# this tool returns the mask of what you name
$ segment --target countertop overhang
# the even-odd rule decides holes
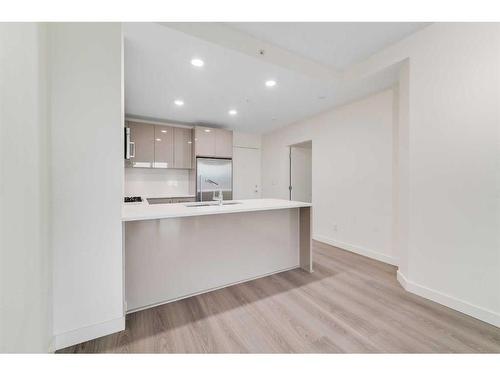
[[[312,207],[310,203],[277,199],[251,199],[245,200],[224,201],[227,202],[241,202],[237,204],[218,206],[220,205],[190,207],[188,203],[162,204],[151,205],[146,202],[135,205],[124,205],[122,209],[122,222],[145,220],[151,220],[195,216],[235,213],[283,209],[289,209],[305,207]]]

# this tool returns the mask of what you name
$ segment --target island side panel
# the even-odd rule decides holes
[[[300,262],[300,268],[308,272],[313,272],[312,251],[312,207],[300,207],[299,220]]]
[[[298,267],[300,262],[299,208],[285,209],[150,220],[127,222],[125,226],[125,289],[127,308],[129,312],[189,296],[243,281]]]

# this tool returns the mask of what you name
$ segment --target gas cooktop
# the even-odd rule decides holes
[[[124,197],[124,202],[127,203],[138,203],[142,202],[142,198],[139,196],[134,196],[130,197]]]

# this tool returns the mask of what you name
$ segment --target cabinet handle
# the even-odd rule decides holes
[[[134,158],[135,156],[135,142],[129,142],[130,147],[131,145],[130,152],[130,158]],[[132,152],[133,149],[133,154]]]

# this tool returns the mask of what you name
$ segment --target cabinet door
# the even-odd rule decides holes
[[[195,148],[196,156],[216,156],[215,147],[216,136],[215,133],[215,129],[211,128],[203,127],[195,127]]]
[[[259,149],[242,147],[234,147],[233,164],[233,199],[251,199],[260,198],[261,170],[261,150]]]
[[[132,122],[128,121],[128,125],[131,131],[130,135],[131,141],[134,145],[132,153],[133,157],[131,157],[129,165],[136,167],[142,167],[151,168],[154,161],[154,125]]]
[[[192,169],[192,129],[183,128],[179,128],[175,127],[174,130],[174,168]]]
[[[155,125],[154,128],[154,138],[155,142],[154,153],[154,168],[174,168],[174,127]]]
[[[233,136],[232,131],[221,129],[215,129],[216,139],[215,143],[216,147],[215,153],[217,157],[226,157],[231,158],[233,153]]]

